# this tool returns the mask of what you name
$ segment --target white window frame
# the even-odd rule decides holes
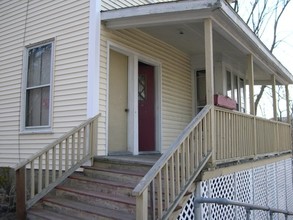
[[[51,133],[52,131],[52,113],[53,105],[52,107],[53,101],[52,103],[53,72],[54,54],[55,48],[54,39],[50,39],[48,40],[26,46],[24,50],[23,57],[23,71],[22,90],[21,105],[20,132],[23,133]],[[26,126],[26,107],[27,91],[28,69],[29,56],[28,54],[31,49],[37,48],[49,44],[51,44],[51,59],[50,68],[49,99],[49,112],[48,125],[40,126]]]

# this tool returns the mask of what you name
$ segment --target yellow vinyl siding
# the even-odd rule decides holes
[[[137,29],[119,30],[116,31],[108,30],[102,25],[101,38],[101,61],[100,101],[100,105],[106,106],[107,70],[107,41],[110,41],[139,54],[146,56],[156,60],[162,64],[161,68],[162,76],[161,94],[162,126],[162,150],[166,149],[184,128],[191,119],[192,115],[191,72],[190,57],[186,54],[169,45],[150,36]],[[105,121],[106,112],[102,111],[102,120]]]
[[[16,1],[4,0],[0,2],[0,12],[1,16],[0,27],[1,31],[0,40],[0,122],[0,166],[13,166],[21,160],[28,157],[52,141],[79,124],[86,119],[87,94],[88,48],[89,1],[30,1],[28,6],[26,1]],[[44,134],[20,134],[21,89],[23,77],[23,55],[25,46],[41,42],[50,39],[54,39],[54,60],[52,82],[52,133]]]

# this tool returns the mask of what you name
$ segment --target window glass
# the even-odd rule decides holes
[[[26,90],[25,125],[26,127],[45,126],[49,126],[50,95],[51,71],[52,44],[51,43],[34,48],[28,49],[28,62]]]
[[[239,85],[240,83],[240,110],[241,112],[245,112],[245,88],[244,79],[240,78]]]
[[[233,98],[238,104],[238,77],[235,75],[233,75]]]
[[[226,72],[227,84],[227,96],[231,98],[232,98],[232,91],[231,76],[231,72],[229,71]]]

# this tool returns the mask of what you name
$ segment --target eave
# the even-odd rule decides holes
[[[282,84],[293,84],[293,77],[289,71],[284,67],[253,32],[225,1],[221,0],[200,0],[198,1],[180,1],[134,7],[102,12],[101,15],[101,19],[109,29],[117,29],[140,28],[160,26],[176,24],[202,22],[203,19],[210,18],[214,21],[214,27],[224,38],[228,40],[244,54],[253,54],[256,63],[264,69],[270,75],[274,74],[277,80]]]

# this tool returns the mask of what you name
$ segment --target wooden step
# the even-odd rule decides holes
[[[57,198],[45,197],[47,198],[43,199],[43,204],[47,210],[48,209],[53,210],[59,213],[63,212],[61,213],[69,214],[76,217],[83,219],[113,219],[122,220],[135,219],[135,215],[133,214],[126,213],[121,210],[115,210],[111,209],[101,206],[95,206],[86,204],[82,202],[76,201],[71,200],[63,198]]]
[[[131,156],[132,157],[125,157],[111,156],[109,157],[97,157],[95,158],[93,167],[102,168],[112,169],[117,170],[125,170],[129,171],[130,170],[134,171],[138,169],[138,168],[146,173],[154,164],[156,160],[156,159],[153,158],[148,160],[144,158],[145,159],[141,159],[139,156],[135,157]],[[158,156],[154,157],[157,158]]]
[[[63,198],[69,199],[71,200],[83,202],[84,204],[88,204],[96,206],[101,206],[116,210],[123,210],[128,213],[135,213],[135,199],[134,197],[126,196],[115,196],[100,192],[96,192],[88,190],[64,186],[59,186],[57,187],[56,188],[56,196]]]
[[[43,208],[38,207],[34,207],[30,209],[27,215],[27,219],[32,220],[82,220],[82,218],[78,218],[76,217],[63,214],[57,213],[51,210],[41,209]]]
[[[137,171],[127,170],[117,170],[104,168],[90,167],[83,167],[84,169],[84,173],[85,175],[90,177],[97,178],[105,180],[109,180],[118,181],[126,183],[129,182],[133,182],[133,184],[137,184],[142,178],[146,173],[146,172],[138,170]]]
[[[98,179],[86,176],[82,174],[72,174],[63,185],[77,188],[90,190],[92,191],[105,193],[113,195],[121,196],[125,195],[129,196],[131,195],[133,190],[136,185],[134,182],[121,182],[112,180],[108,180]]]
[[[157,160],[150,157],[146,160],[141,158],[145,158],[148,156],[138,157],[130,156],[126,158],[117,157],[113,158],[95,158],[95,165],[92,167],[84,166],[82,172],[76,172],[67,178],[63,183],[59,185],[32,208],[28,210],[28,215],[32,220],[37,219],[43,219],[47,220],[56,219],[74,220],[89,219],[135,219],[136,202],[136,198],[131,195],[134,188],[155,162]]]

